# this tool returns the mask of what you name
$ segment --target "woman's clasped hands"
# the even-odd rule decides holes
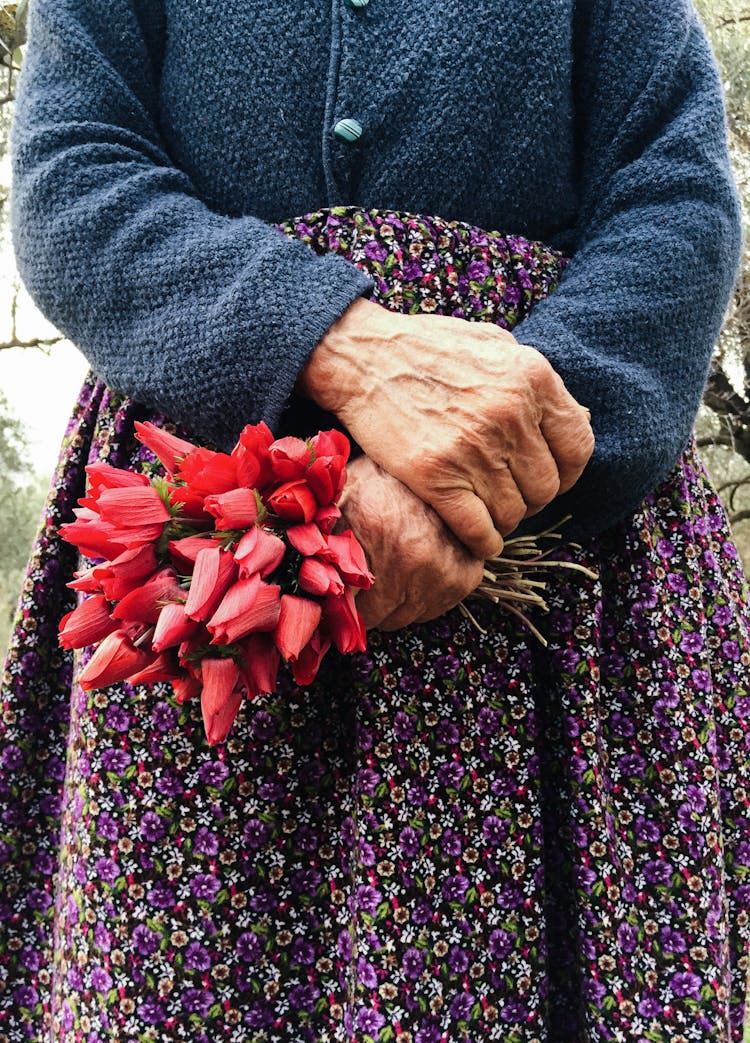
[[[484,560],[501,553],[504,536],[576,483],[593,451],[594,441],[587,410],[574,399],[544,356],[495,325],[435,315],[400,315],[360,298],[352,304],[319,344],[300,378],[299,389],[338,417],[367,456],[352,462],[341,508],[363,547],[377,582],[357,598],[366,626],[392,629],[433,618],[453,607],[480,584]]]

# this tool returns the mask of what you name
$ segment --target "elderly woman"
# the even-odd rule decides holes
[[[555,4],[349,0],[313,5],[121,0],[33,0],[13,138],[13,228],[21,274],[42,310],[85,351],[93,366],[72,418],[30,569],[4,680],[0,1031],[7,1040],[396,1041],[740,1040],[745,1000],[750,823],[744,781],[748,765],[748,634],[742,581],[723,512],[688,441],[712,349],[736,274],[741,230],[716,67],[690,0],[556,0]],[[307,434],[337,423],[362,450],[351,464],[342,508],[365,548],[377,583],[357,600],[370,631],[366,654],[327,658],[314,686],[302,690],[284,673],[276,692],[247,704],[225,746],[206,747],[197,708],[175,704],[166,685],[81,692],[75,659],[55,646],[75,559],[58,534],[83,486],[86,461],[146,467],[132,424],[145,417],[182,425],[194,437],[226,449],[245,423],[264,418],[275,432]],[[549,584],[544,649],[515,618],[472,599],[473,622],[456,608],[515,529],[540,531],[570,513],[571,555],[599,576],[562,573]]]

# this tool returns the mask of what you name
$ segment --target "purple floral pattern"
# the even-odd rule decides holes
[[[3,682],[0,769],[0,1040],[90,1043],[177,1040],[389,1043],[645,1041],[740,1041],[742,1034],[750,907],[750,711],[748,619],[744,584],[722,507],[691,448],[665,483],[629,518],[574,552],[600,579],[559,572],[550,583],[550,614],[534,620],[550,637],[546,651],[515,621],[486,603],[472,603],[483,634],[457,612],[395,633],[371,632],[367,654],[327,658],[315,686],[300,691],[284,673],[277,693],[244,706],[227,745],[207,747],[197,705],[176,706],[166,685],[84,693],[72,682],[79,662],[56,646],[57,622],[72,600],[64,585],[77,562],[57,531],[81,493],[87,459],[147,468],[150,457],[133,441],[133,423],[147,413],[90,378],[73,415],[27,577]],[[537,244],[435,219],[343,209],[308,216],[283,228],[319,250],[337,249],[375,275],[375,297],[390,308],[444,312],[512,325],[557,285],[565,259]]]

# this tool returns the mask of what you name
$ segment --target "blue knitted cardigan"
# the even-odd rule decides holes
[[[268,223],[342,202],[431,214],[543,240],[573,255],[559,289],[516,329],[518,339],[544,352],[577,399],[590,407],[598,446],[584,477],[553,511],[573,510],[578,534],[599,530],[626,514],[671,469],[692,428],[711,354],[737,271],[741,235],[738,197],[728,162],[725,119],[716,65],[690,0],[372,0],[356,8],[341,0],[32,0],[27,45],[12,136],[12,228],[21,276],[43,312],[84,351],[95,371],[116,388],[188,424],[196,436],[227,447],[244,423],[263,418],[278,431],[294,413],[296,376],[325,331],[371,282],[341,257],[318,258],[304,245],[284,239]],[[356,144],[342,140],[333,130],[341,119],[356,120],[363,131]]]

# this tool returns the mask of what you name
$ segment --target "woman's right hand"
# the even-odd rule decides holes
[[[593,451],[594,439],[586,409],[575,401],[547,360],[534,348],[518,343],[510,333],[494,325],[435,315],[401,315],[361,298],[354,302],[320,342],[297,384],[304,393],[338,416],[367,455],[433,508],[453,533],[477,558],[488,559],[502,550],[502,536],[514,530],[523,518],[537,512],[576,483]]]

